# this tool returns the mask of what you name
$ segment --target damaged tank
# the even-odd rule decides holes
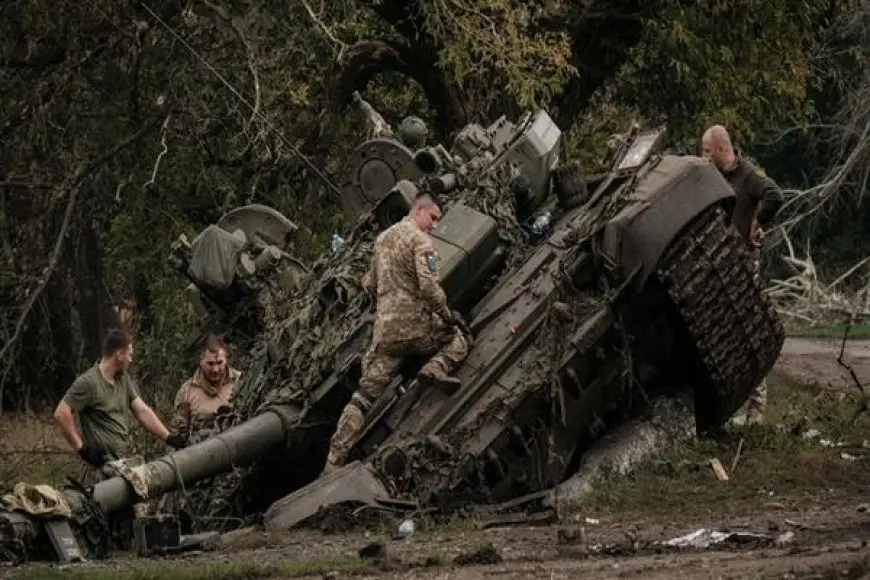
[[[405,119],[396,133],[368,103],[354,95],[373,127],[373,137],[359,145],[347,160],[340,185],[344,212],[357,223],[340,249],[323,254],[311,267],[304,282],[289,290],[278,285],[258,295],[266,332],[254,340],[254,355],[234,401],[242,416],[253,416],[270,407],[293,409],[294,420],[276,461],[258,462],[247,476],[245,487],[231,492],[250,497],[246,510],[264,510],[267,526],[287,529],[334,503],[412,504],[452,509],[466,502],[499,503],[553,487],[574,473],[585,450],[609,428],[645,408],[650,397],[692,392],[698,432],[719,429],[738,409],[773,365],[785,340],[782,325],[755,277],[745,244],[727,223],[736,198],[717,170],[699,157],[659,153],[663,129],[629,132],[613,150],[608,171],[584,177],[578,164],[567,160],[563,135],[546,111],[528,112],[515,122],[503,117],[486,127],[471,123],[457,134],[451,147],[424,144],[427,132],[419,118]],[[463,315],[472,343],[469,356],[455,373],[463,385],[453,394],[419,388],[415,378],[423,359],[410,359],[370,411],[346,468],[319,479],[336,421],[358,384],[362,356],[372,337],[373,306],[359,285],[376,235],[406,215],[415,196],[425,190],[441,199],[444,216],[432,235],[440,261],[439,276],[451,306]]]
[[[776,361],[784,340],[784,329],[754,274],[745,243],[727,222],[736,197],[718,170],[699,157],[659,153],[663,130],[632,131],[615,146],[607,172],[585,177],[578,163],[567,161],[562,133],[544,109],[527,113],[514,123],[503,117],[486,127],[472,124],[460,131],[451,147],[424,145],[426,130],[414,119],[395,135],[370,106],[364,106],[378,131],[349,156],[342,184],[344,212],[357,223],[341,243],[308,266],[293,257],[294,224],[270,208],[253,205],[235,210],[190,241],[180,238],[171,251],[178,271],[190,279],[189,297],[203,318],[203,330],[228,332],[231,341],[248,347],[247,365],[232,402],[243,422],[220,435],[142,466],[149,489],[136,493],[128,480],[117,478],[96,484],[92,503],[108,511],[235,468],[243,473],[233,485],[213,487],[213,495],[232,498],[239,515],[263,511],[267,529],[288,529],[334,505],[349,503],[403,509],[453,510],[473,503],[502,504],[549,489],[572,476],[586,450],[610,428],[644,409],[651,397],[692,394],[698,432],[717,430],[734,414]],[[424,360],[410,358],[370,411],[347,466],[320,478],[332,433],[361,376],[361,358],[371,339],[375,307],[360,286],[377,233],[404,217],[420,190],[440,197],[444,216],[432,235],[440,262],[439,276],[451,306],[462,314],[471,345],[468,357],[455,373],[462,384],[453,394],[420,388],[415,377]]]

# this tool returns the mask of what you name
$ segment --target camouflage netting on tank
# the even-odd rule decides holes
[[[483,472],[484,463],[461,452],[463,445],[478,432],[486,418],[509,416],[511,410],[523,409],[523,405],[533,403],[540,405],[542,413],[531,443],[537,447],[537,457],[554,458],[557,454],[547,425],[567,422],[564,400],[564,391],[559,374],[559,365],[567,349],[565,337],[575,331],[579,321],[586,319],[601,308],[603,301],[600,294],[576,289],[568,278],[559,273],[556,290],[549,300],[541,327],[528,350],[522,352],[525,373],[522,388],[492,399],[486,409],[479,413],[476,421],[447,431],[440,437],[406,439],[393,446],[380,449],[375,459],[376,465],[396,448],[400,449],[407,461],[403,474],[391,481],[394,496],[419,502],[424,505],[437,505],[451,509],[469,502],[487,502],[491,500],[489,487],[477,485],[487,480]],[[520,399],[526,399],[525,403],[518,405]]]
[[[336,352],[351,336],[371,307],[370,300],[360,286],[360,281],[370,263],[373,244],[381,230],[371,212],[361,217],[340,251],[323,253],[314,264],[301,292],[296,297],[278,288],[262,292],[259,298],[267,331],[255,340],[245,369],[232,401],[237,415],[244,421],[272,404],[293,403],[303,409],[309,395],[333,369]],[[515,217],[514,203],[505,185],[491,179],[480,182],[477,187],[460,192],[443,201],[445,210],[459,201],[496,219],[508,266],[521,262],[533,250],[528,236]],[[221,517],[228,517],[227,507],[233,504],[232,497],[239,492],[245,476],[251,467],[214,480],[210,491],[199,489],[198,505],[222,505]]]
[[[370,300],[358,285],[370,262],[373,244],[380,230],[372,212],[360,218],[339,252],[322,254],[314,264],[300,294],[293,296],[276,289],[265,291],[259,296],[268,331],[255,340],[250,360],[234,395],[233,404],[241,419],[248,419],[270,405],[292,403],[303,410],[300,421],[304,418],[307,399],[333,369],[338,349],[349,339],[371,307]],[[463,203],[495,219],[509,268],[527,259],[535,249],[528,234],[517,220],[515,202],[509,191],[506,172],[500,171],[477,180],[475,187],[462,190],[443,199],[445,211],[456,203]],[[554,354],[558,353],[563,336],[549,325],[551,332],[541,332],[535,366],[535,375],[540,388],[553,388]],[[235,476],[214,488],[214,500],[224,505],[232,503],[228,498],[238,491],[243,478]],[[583,221],[571,242],[587,237],[601,221],[589,215]],[[625,195],[619,202],[607,202],[589,213],[614,215],[629,199]],[[588,308],[591,304],[582,300],[575,293],[569,302],[575,307]],[[561,413],[555,391],[553,413]]]
[[[297,297],[288,296],[280,290],[264,291],[259,298],[265,314],[267,333],[256,341],[249,367],[244,374],[235,394],[234,405],[241,418],[249,418],[267,405],[288,401],[302,402],[332,369],[336,351],[350,336],[371,306],[359,283],[370,262],[373,244],[380,230],[372,214],[365,214],[347,238],[341,252],[322,254],[315,263],[302,293]],[[521,261],[531,249],[526,233],[516,219],[512,201],[505,192],[505,187],[490,180],[452,197],[444,204],[446,210],[455,203],[461,202],[492,217],[497,221],[499,234],[505,247],[508,265]]]
[[[478,184],[476,188],[463,191],[448,203],[448,207],[453,203],[462,203],[495,219],[498,225],[498,233],[506,252],[508,268],[524,260],[534,248],[530,244],[530,237],[517,220],[515,204],[507,190],[507,184],[493,179],[487,179]]]

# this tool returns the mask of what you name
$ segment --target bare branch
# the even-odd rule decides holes
[[[166,142],[166,136],[167,128],[171,115],[168,114],[162,125],[161,132],[161,141],[162,149],[158,155],[154,165],[150,179],[141,187],[145,189],[151,185],[154,185],[159,168],[160,163],[163,157],[168,151],[168,146]],[[116,199],[119,197],[121,184],[119,184],[119,188],[116,194]]]
[[[261,90],[258,72],[256,66],[256,59],[253,48],[244,35],[241,29],[224,9],[214,4],[208,0],[203,0],[203,4],[216,13],[223,20],[228,24],[238,37],[246,52],[248,68],[251,74],[254,91],[254,100],[252,113],[247,123],[245,131],[251,126],[259,113],[261,105]]]
[[[813,324],[847,320],[851,323],[857,320],[870,319],[870,310],[867,303],[869,290],[866,283],[861,285],[861,290],[852,294],[836,291],[837,287],[870,264],[870,257],[864,259],[848,269],[829,284],[820,283],[817,271],[808,246],[805,258],[796,257],[794,246],[787,232],[782,231],[783,241],[788,253],[780,258],[795,272],[794,276],[783,280],[772,280],[765,292],[773,301],[781,314]]]
[[[146,135],[156,127],[158,119],[154,119],[137,132],[120,142],[82,166],[71,176],[58,186],[54,197],[58,198],[68,195],[66,207],[57,238],[48,264],[44,270],[41,279],[33,290],[27,293],[27,298],[16,323],[12,336],[0,350],[0,361],[5,361],[9,353],[19,339],[27,317],[53,275],[59,263],[80,188],[78,187],[86,177],[105,162]]]
[[[338,53],[336,57],[337,62],[341,61],[347,46],[346,44],[337,38],[333,32],[329,29],[318,15],[314,11],[307,0],[301,0],[304,7],[312,20],[330,41],[338,47]]]
[[[861,383],[853,366],[847,363],[843,359],[846,345],[849,333],[853,323],[851,319],[844,331],[840,352],[837,358],[838,364],[844,368],[848,373],[850,377],[861,394],[861,403],[852,418],[853,423],[860,414],[868,410],[868,397]]]

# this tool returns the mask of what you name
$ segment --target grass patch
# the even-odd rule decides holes
[[[796,327],[788,329],[788,336],[796,338],[843,339],[847,324],[831,324],[829,325],[805,326]],[[865,340],[870,339],[870,324],[854,324],[849,330],[848,339]]]
[[[10,489],[16,483],[20,481],[58,486],[65,483],[68,474],[80,479],[87,470],[85,465],[72,450],[63,438],[57,425],[49,411],[38,414],[12,413],[4,413],[0,419],[0,489]]]
[[[804,387],[774,373],[768,379],[768,408],[763,425],[729,427],[723,435],[713,440],[692,439],[640,464],[628,475],[604,474],[592,493],[581,499],[572,507],[578,511],[606,513],[628,512],[659,516],[674,514],[722,515],[763,508],[766,503],[777,501],[804,501],[839,493],[861,493],[870,477],[870,450],[862,448],[862,442],[870,439],[870,413],[856,413],[860,407],[859,394],[840,393]],[[717,479],[709,463],[710,458],[717,458],[729,474],[729,481],[723,483]],[[741,439],[743,443],[739,461],[732,474],[731,466]],[[803,437],[811,428],[818,431],[818,437]],[[840,457],[844,451],[859,459],[851,460]],[[844,447],[831,447],[830,443],[844,443]]]
[[[164,580],[239,580],[255,578],[264,578],[295,577],[326,574],[332,572],[347,573],[365,570],[369,566],[366,560],[353,558],[331,560],[291,561],[265,563],[257,562],[245,562],[198,564],[192,563],[170,562],[151,563],[137,562],[137,567],[132,569],[132,563],[127,563],[128,568],[97,568],[91,567],[61,568],[36,565],[30,568],[18,570],[8,577],[18,580]]]

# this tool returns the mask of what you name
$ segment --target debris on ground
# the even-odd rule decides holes
[[[472,565],[484,565],[501,563],[503,559],[501,555],[491,543],[487,544],[471,552],[467,552],[459,555],[454,558],[454,564],[461,566]]]
[[[415,530],[415,526],[413,520],[406,519],[399,525],[397,533],[397,537],[408,537],[412,535]]]
[[[770,543],[773,539],[768,535],[745,532],[723,532],[702,528],[693,532],[661,543],[661,545],[672,547],[685,548],[697,548],[704,549],[708,548],[712,545],[726,543],[726,542],[744,544],[753,542],[760,543]]]
[[[727,473],[719,460],[715,458],[710,458],[709,462],[716,476],[720,481],[726,482],[730,479]]]

